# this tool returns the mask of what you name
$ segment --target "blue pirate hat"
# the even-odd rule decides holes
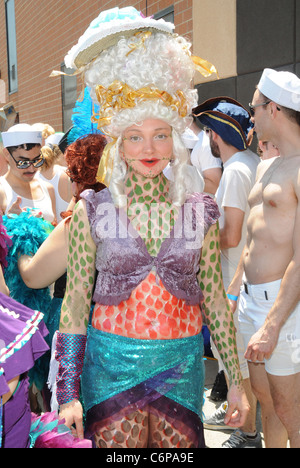
[[[251,144],[253,133],[253,125],[249,112],[240,103],[229,97],[217,97],[208,100],[193,109],[193,114],[199,121],[203,125],[209,128],[215,132],[227,143],[233,146],[239,150],[245,150]]]

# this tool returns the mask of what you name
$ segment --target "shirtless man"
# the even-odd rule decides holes
[[[250,108],[258,139],[273,142],[279,150],[280,157],[264,161],[259,165],[256,182],[249,197],[250,213],[248,220],[248,239],[236,275],[228,290],[232,294],[237,294],[244,274],[239,305],[239,321],[245,344],[245,357],[249,360],[250,376],[253,390],[261,405],[263,429],[266,447],[286,447],[288,438],[292,447],[300,447],[300,361],[299,357],[300,335],[300,245],[299,241],[300,231],[300,79],[294,74],[265,69],[254,95]]]
[[[11,213],[19,214],[27,208],[32,208],[40,212],[44,219],[50,222],[56,222],[55,195],[54,188],[48,183],[42,181],[36,178],[36,173],[42,165],[44,161],[41,151],[42,136],[41,132],[34,130],[30,125],[24,124],[17,124],[7,131],[2,133],[3,145],[3,152],[8,164],[8,171],[4,176],[0,178],[0,208],[2,214]]]

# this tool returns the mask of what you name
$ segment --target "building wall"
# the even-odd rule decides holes
[[[291,71],[300,76],[300,0],[210,0],[213,5],[219,4],[219,8],[215,12],[210,21],[211,31],[210,37],[213,45],[211,52],[211,62],[216,58],[216,63],[220,76],[225,79],[202,82],[197,85],[200,102],[215,96],[229,96],[236,99],[247,107],[252,98],[253,93],[264,68],[272,68]],[[226,14],[222,4],[230,3],[232,8],[235,1],[236,3],[235,9],[236,25],[234,29],[234,18],[229,18]],[[232,64],[232,74],[226,77],[228,64],[226,59],[234,56],[234,35],[236,46],[235,52],[236,62],[236,72]],[[223,24],[231,38],[232,42],[228,44],[219,30],[221,20],[225,23]],[[197,42],[207,40],[207,33],[202,37],[198,37]],[[202,4],[208,0],[193,0]],[[221,59],[222,55],[226,58],[223,64]]]
[[[62,93],[62,78],[48,78],[52,70],[60,70],[64,57],[70,48],[74,45],[93,19],[103,10],[115,7],[133,6],[147,16],[154,15],[170,6],[174,6],[176,29],[179,34],[192,36],[192,0],[141,0],[137,1],[127,0],[46,0],[15,0],[15,7],[17,38],[18,72],[18,92],[9,95],[7,86],[7,102],[13,101],[19,116],[20,121],[29,123],[46,122],[53,126],[57,132],[63,130],[61,97]],[[5,12],[5,3],[3,0],[0,4],[0,44],[5,45],[0,47],[0,66],[3,81],[8,82],[7,67]],[[82,85],[78,82],[78,95]]]
[[[209,61],[214,64],[218,71],[220,79],[237,75],[237,60],[236,27],[236,4],[237,0],[194,0],[193,5],[194,28],[193,33],[193,53],[198,56]],[[208,78],[204,78],[198,73],[195,78],[195,84],[205,83],[216,80],[215,74]]]

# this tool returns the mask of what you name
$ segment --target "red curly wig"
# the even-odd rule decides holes
[[[80,191],[75,198],[75,202],[79,201],[81,192],[87,189],[92,189],[98,192],[106,188],[104,185],[96,181],[96,177],[98,168],[103,151],[107,143],[105,136],[100,134],[90,134],[78,139],[68,146],[64,154],[68,167],[66,171],[72,181],[76,182],[80,187]],[[72,215],[72,211],[61,212],[61,217],[64,219]]]
[[[96,181],[96,176],[101,156],[107,143],[105,136],[100,134],[91,134],[78,139],[70,145],[67,148],[64,155],[68,166],[67,173],[72,181],[80,184],[81,191],[88,189],[92,189],[97,192],[105,188],[104,185]]]

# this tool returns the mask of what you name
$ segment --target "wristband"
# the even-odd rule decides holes
[[[75,399],[79,399],[80,391],[80,378],[82,371],[87,337],[86,335],[72,334],[68,334],[57,332],[56,354],[55,357],[59,364],[59,368],[56,381],[57,387],[57,401],[59,405],[65,404]]]
[[[233,301],[237,301],[238,300],[238,296],[233,295],[229,294],[227,294],[228,299],[232,300]]]

